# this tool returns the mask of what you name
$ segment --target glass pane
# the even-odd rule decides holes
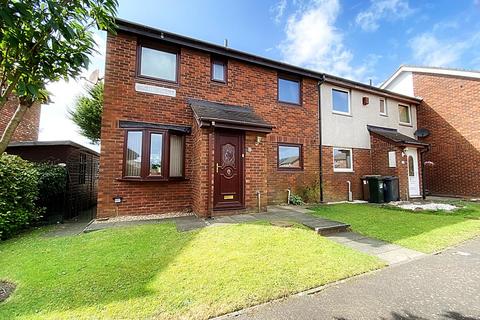
[[[301,167],[300,160],[300,147],[298,146],[279,146],[279,167],[284,168],[299,168]]]
[[[385,114],[386,113],[385,106],[385,102],[384,100],[380,100],[380,112],[381,114]]]
[[[415,176],[414,169],[414,161],[413,156],[408,156],[408,160],[409,176]]]
[[[138,131],[129,131],[127,135],[127,148],[126,161],[125,176],[140,176],[141,172],[141,164],[142,142],[142,132]]]
[[[300,83],[299,81],[295,81],[284,79],[279,78],[278,83],[278,95],[279,101],[298,104],[300,103]]]
[[[144,47],[142,47],[141,54],[141,75],[158,78],[171,81],[176,81],[176,71],[177,67],[176,65],[177,59],[176,54],[168,52],[156,50]]]
[[[183,175],[184,155],[183,157],[184,149],[184,136],[170,135],[170,165],[169,169],[170,173],[170,177],[182,177]]]
[[[162,158],[163,136],[162,134],[152,133],[150,139],[151,137],[150,144],[150,165],[149,174],[152,176],[162,176]]]
[[[351,154],[350,150],[334,149],[334,168],[345,169],[350,169],[352,168],[351,163]]]
[[[410,119],[409,108],[406,106],[399,106],[399,116],[400,122],[405,123],[410,123]]]
[[[225,81],[225,65],[221,62],[220,62],[216,61],[218,62],[213,62],[213,79],[219,81]]]
[[[341,91],[333,89],[332,90],[332,100],[333,106],[332,106],[334,111],[345,113],[349,113],[349,109],[348,92]]]

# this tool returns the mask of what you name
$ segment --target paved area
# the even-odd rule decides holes
[[[329,239],[359,251],[372,255],[374,255],[388,263],[390,265],[401,263],[424,256],[426,254],[413,250],[409,249],[393,244],[388,243],[380,240],[369,238],[357,233],[351,232],[341,232],[343,233],[338,233],[328,236]]]
[[[240,215],[214,217],[209,219],[202,219],[195,216],[188,216],[172,218],[144,220],[113,222],[95,222],[89,225],[84,232],[89,232],[108,228],[125,226],[130,225],[139,225],[173,221],[180,232],[188,231],[218,224],[228,224],[261,221],[291,221],[302,224],[319,233],[326,233],[338,230],[345,231],[349,226],[347,224],[317,217],[308,214],[309,210],[305,208],[292,206],[271,206],[266,213],[239,214]]]
[[[85,229],[90,223],[95,215],[96,206],[92,208],[81,212],[80,212],[79,216],[71,220],[68,220],[63,223],[57,224],[52,230],[48,232],[43,235],[45,237],[56,237],[73,236],[82,233]]]
[[[279,301],[266,304],[243,311],[239,314],[225,316],[220,318],[241,320],[250,319],[336,319],[349,320],[357,319],[428,320],[433,319],[480,320],[480,237],[455,248],[450,249],[436,255],[429,255],[405,264],[401,264],[372,273],[335,284],[318,293],[310,295],[298,295]]]

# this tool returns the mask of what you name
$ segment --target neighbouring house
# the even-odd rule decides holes
[[[430,164],[425,167],[426,188],[431,195],[471,197],[480,197],[480,135],[480,72],[454,69],[410,66],[402,66],[380,87],[393,91],[412,96],[418,96],[422,98],[422,102],[418,110],[418,127],[426,129],[427,136],[420,140],[431,145],[431,150],[425,154],[425,158]]]
[[[25,114],[23,119],[20,123],[16,129],[14,134],[12,138],[12,142],[19,141],[34,141],[38,140],[39,128],[40,121],[41,105],[37,103],[32,106]],[[5,106],[0,113],[0,135],[3,133],[14,113],[18,105],[18,98],[14,97],[10,97]]]
[[[10,154],[17,155],[26,160],[34,162],[45,162],[53,164],[65,164],[68,174],[67,189],[63,199],[55,199],[54,203],[46,204],[49,209],[49,216],[61,215],[66,219],[75,217],[82,211],[90,208],[96,204],[97,200],[98,171],[99,161],[99,153],[71,141],[24,141],[10,143],[6,152]]]
[[[402,198],[422,196],[420,156],[427,145],[415,139],[420,99],[291,65],[119,19],[117,33],[107,35],[104,106],[102,122],[98,210],[98,217],[190,211],[203,217],[250,211],[265,211],[267,204],[287,202],[288,189],[297,194],[309,189],[315,201],[347,200],[350,186],[354,199],[362,199],[361,176],[372,174],[390,174],[399,176]]]

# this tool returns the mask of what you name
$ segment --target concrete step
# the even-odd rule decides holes
[[[350,226],[351,225],[347,224],[340,223],[340,224],[329,226],[323,226],[315,228],[315,232],[323,236],[327,235],[331,235],[337,233],[345,232],[350,231]]]

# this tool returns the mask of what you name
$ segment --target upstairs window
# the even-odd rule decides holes
[[[334,113],[346,114],[350,115],[350,105],[349,92],[347,91],[336,89],[332,89],[332,109]]]
[[[278,101],[280,102],[299,105],[301,104],[301,80],[288,77],[280,76],[278,78]]]
[[[126,145],[124,157],[124,178],[152,180],[167,180],[170,178],[177,178],[184,177],[184,149],[185,137],[181,135],[164,130],[150,129],[133,129],[126,131],[125,144]]]
[[[160,49],[143,46],[139,46],[139,66],[138,75],[144,77],[163,80],[173,82],[177,82],[178,57],[178,53],[173,50]]]
[[[211,80],[214,81],[224,83],[228,82],[227,81],[227,62],[225,59],[217,58],[212,58],[211,67]]]
[[[353,170],[352,153],[352,149],[340,148],[334,148],[333,151],[334,171],[337,172],[352,172]]]
[[[278,144],[278,168],[281,170],[300,170],[303,168],[302,145],[290,144]]]
[[[387,111],[386,100],[382,98],[379,101],[379,107],[380,115],[384,115],[385,116],[387,115]]]
[[[399,112],[399,121],[402,125],[403,124],[411,125],[411,120],[410,107],[405,105],[400,105],[398,106]]]

